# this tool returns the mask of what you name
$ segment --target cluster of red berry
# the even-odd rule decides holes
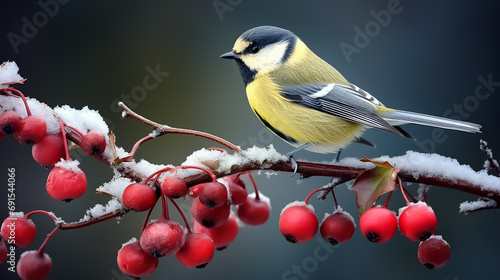
[[[141,182],[131,184],[125,188],[122,198],[123,206],[138,211],[149,211],[139,240],[134,238],[119,250],[117,260],[119,268],[125,273],[137,277],[147,276],[154,272],[158,264],[158,258],[175,254],[178,260],[188,268],[203,268],[213,259],[215,249],[222,250],[234,240],[238,232],[238,226],[236,217],[231,211],[231,205],[236,206],[236,211],[240,220],[251,225],[259,225],[266,222],[270,214],[270,207],[268,203],[259,197],[257,188],[255,196],[247,195],[245,184],[240,178],[241,174],[225,177],[223,185],[209,170],[193,166],[182,166],[175,168],[169,167],[156,171]],[[177,173],[179,169],[199,169],[210,174],[212,182],[203,183],[193,186],[189,190],[184,180],[179,177]],[[190,195],[194,199],[191,208],[191,215],[194,222],[192,231],[187,220],[175,201],[176,199]],[[146,224],[150,214],[156,203],[158,197],[155,189],[159,190],[158,194],[162,202],[162,216],[159,220]],[[171,202],[177,209],[184,220],[185,227],[169,219],[167,201]],[[167,172],[172,172],[160,182],[160,175]]]
[[[79,168],[77,161],[72,161],[69,155],[65,132],[65,128],[70,129],[81,135],[82,150],[88,155],[97,156],[102,154],[106,147],[106,139],[101,132],[94,131],[84,134],[73,128],[66,125],[58,118],[61,130],[56,134],[47,134],[47,119],[40,115],[33,115],[23,94],[14,88],[4,88],[0,90],[2,94],[22,99],[27,116],[23,119],[16,110],[6,110],[0,114],[0,139],[11,133],[20,143],[32,145],[32,155],[35,161],[44,166],[52,169],[47,179],[46,186],[47,193],[56,200],[68,201],[82,196],[87,186],[87,179],[85,173]],[[11,244],[21,248],[26,247],[32,243],[36,234],[36,228],[34,223],[28,218],[34,213],[40,212],[48,215],[56,221],[57,219],[50,213],[43,211],[34,211],[25,215],[14,214],[4,220],[1,229],[1,239],[6,240]],[[49,274],[51,267],[51,261],[49,256],[43,252],[44,242],[39,250],[27,252],[21,255],[17,267],[17,272],[22,279],[45,279]],[[0,244],[0,260],[4,261],[7,257],[7,248],[3,240]],[[53,233],[46,238],[47,243]]]
[[[359,222],[359,230],[370,242],[381,243],[389,241],[395,234],[399,228],[402,234],[412,241],[420,242],[418,249],[418,259],[424,266],[430,269],[439,268],[445,265],[450,257],[450,245],[440,236],[435,235],[437,220],[433,210],[427,203],[421,201],[410,203],[403,192],[407,205],[399,210],[399,216],[387,208],[389,196],[384,206],[378,206],[370,208],[361,215]],[[307,203],[311,195],[323,189],[319,189],[310,193],[304,201],[298,201],[290,203],[282,210],[279,222],[280,232],[289,243],[303,243],[312,239],[320,227],[320,232],[323,238],[333,246],[349,241],[353,235],[355,228],[354,220],[350,214],[344,211],[338,205],[332,190],[332,194],[335,201],[336,209],[331,215],[326,214],[319,228],[319,223],[313,207]]]

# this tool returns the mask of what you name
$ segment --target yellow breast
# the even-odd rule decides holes
[[[256,114],[279,136],[283,137],[283,135],[291,139],[287,139],[290,144],[297,146],[306,143],[311,143],[320,147],[312,147],[308,149],[317,152],[334,152],[352,142],[354,138],[360,135],[363,129],[362,125],[350,122],[316,110],[307,108],[301,105],[288,101],[279,94],[280,89],[271,79],[269,75],[259,76],[247,86],[247,95],[250,105]],[[291,138],[297,142],[292,143]]]

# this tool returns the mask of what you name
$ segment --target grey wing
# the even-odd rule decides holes
[[[339,84],[301,84],[303,85],[285,86],[282,88],[281,95],[285,98],[292,102],[353,122],[362,124],[366,126],[376,128],[403,136],[409,137],[398,128],[391,125],[377,113],[377,106],[384,106],[379,101],[369,94],[355,86],[350,86]]]

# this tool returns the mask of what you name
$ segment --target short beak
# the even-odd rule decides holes
[[[235,53],[232,51],[225,53],[220,56],[220,58],[227,59],[236,59],[240,57]]]

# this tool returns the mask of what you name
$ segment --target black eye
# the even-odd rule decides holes
[[[256,53],[260,51],[260,46],[256,44],[251,46],[250,47],[250,51],[255,54]]]

